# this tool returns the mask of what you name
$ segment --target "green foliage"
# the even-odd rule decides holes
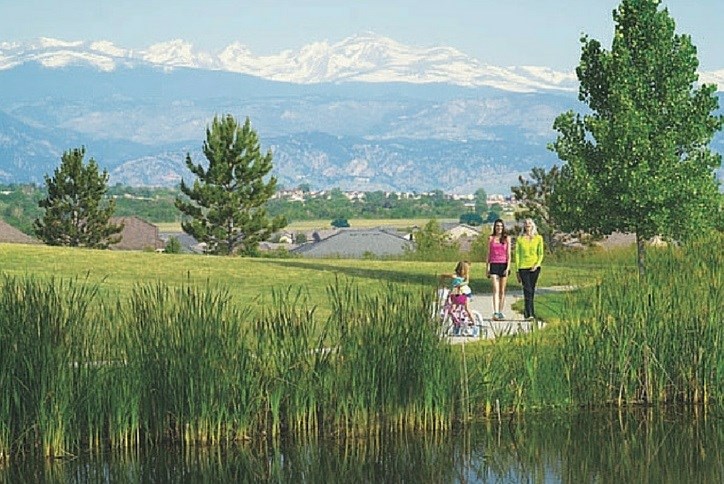
[[[675,34],[675,23],[666,9],[658,10],[659,2],[648,0],[624,0],[613,14],[616,25],[611,51],[604,50],[597,40],[583,36],[581,60],[577,72],[580,83],[579,98],[590,107],[591,113],[583,116],[569,112],[560,115],[553,124],[559,135],[551,147],[565,163],[550,206],[553,216],[565,230],[584,230],[594,233],[635,232],[639,243],[639,269],[643,272],[643,241],[655,235],[685,239],[699,229],[711,226],[717,205],[718,187],[713,171],[722,164],[720,155],[711,151],[708,146],[714,135],[722,126],[722,116],[711,114],[719,108],[715,85],[694,86],[698,79],[696,50],[689,36]]]
[[[115,215],[120,216],[137,216],[152,222],[180,222],[180,214],[175,205],[175,200],[179,193],[178,188],[147,187],[134,187],[117,185],[109,188],[108,193],[116,202]]]
[[[234,304],[231,291],[209,285],[172,287],[161,283],[137,285],[128,301],[98,299],[98,286],[86,287],[83,282],[5,278],[0,278],[0,377],[3,387],[0,409],[0,456],[17,455],[39,449],[48,457],[62,456],[86,448],[135,448],[143,442],[194,445],[229,444],[251,438],[369,432],[370,427],[388,430],[438,430],[451,428],[452,422],[472,418],[471,408],[460,406],[462,380],[459,362],[449,345],[442,342],[431,314],[431,294],[392,284],[362,295],[357,287],[336,284],[325,291],[334,305],[331,317],[320,321],[304,292],[273,289],[265,305],[250,300],[245,307]],[[250,306],[262,306],[252,321]]]
[[[474,195],[475,199],[475,211],[478,213],[484,213],[488,207],[487,204],[487,192],[482,188],[480,188],[475,191]]]
[[[122,226],[111,224],[109,221],[114,212],[115,201],[106,199],[108,172],[99,173],[98,167],[93,157],[84,165],[85,147],[66,151],[62,156],[61,165],[55,171],[53,177],[45,176],[47,196],[38,202],[39,207],[45,210],[44,215],[34,221],[35,234],[48,245],[55,245],[103,249],[120,240],[118,233],[122,230]]]
[[[277,198],[270,200],[267,205],[270,215],[283,215],[289,220],[299,221],[306,220],[321,220],[342,217],[349,219],[355,218],[372,219],[439,218],[456,218],[465,210],[464,201],[442,196],[438,193],[417,195],[412,197],[400,197],[394,193],[385,194],[381,191],[367,192],[363,199],[350,200],[338,189],[333,189],[327,196],[313,196],[307,193],[303,202]]]
[[[0,217],[9,224],[27,234],[34,234],[33,223],[35,219],[41,217],[43,212],[38,204],[45,195],[45,191],[32,184],[23,184],[19,185],[6,185],[0,186]]]
[[[488,252],[489,249],[488,238],[486,235],[481,233],[481,234],[474,238],[472,242],[470,247],[470,251],[468,255],[468,259],[473,262],[487,262]]]
[[[642,401],[664,403],[677,402],[695,404],[717,399],[724,386],[720,345],[724,337],[721,308],[723,296],[724,235],[712,233],[701,239],[692,239],[683,245],[652,249],[648,260],[650,269],[642,278],[633,270],[612,265],[602,279],[593,286],[572,294],[564,306],[561,354],[573,395],[580,404],[615,402],[620,405]]]
[[[172,254],[177,254],[181,252],[182,245],[177,237],[170,237],[166,243],[164,250],[165,253]]]
[[[553,247],[552,239],[559,226],[554,219],[554,215],[550,209],[552,197],[557,183],[560,178],[560,169],[555,165],[548,171],[539,167],[535,167],[531,170],[530,179],[519,176],[519,185],[511,187],[511,191],[520,204],[522,209],[516,212],[515,217],[516,221],[521,221],[527,218],[531,218],[536,222],[539,233],[544,237],[546,247]]]
[[[413,239],[415,243],[414,252],[410,255],[419,260],[455,260],[459,258],[459,246],[447,236],[438,222],[433,218],[424,227],[413,234]]]
[[[187,218],[182,224],[183,230],[201,242],[205,242],[209,253],[227,255],[235,253],[250,254],[255,252],[259,241],[264,240],[273,232],[286,225],[283,216],[268,220],[265,204],[275,192],[276,178],[272,176],[265,183],[264,179],[272,169],[272,155],[271,150],[262,156],[257,133],[252,129],[249,117],[241,127],[232,115],[227,115],[221,118],[215,117],[207,132],[203,152],[209,164],[206,168],[200,164],[194,164],[188,154],[186,161],[188,168],[198,178],[191,187],[182,180],[180,188],[185,197],[176,198],[176,206]]]
[[[273,259],[298,259],[302,257],[301,255],[296,253],[290,252],[288,248],[284,247],[279,247],[269,250],[259,251],[256,257],[262,258]]]
[[[346,218],[335,218],[335,219],[331,221],[330,225],[337,228],[347,228],[351,226]]]
[[[494,221],[501,218],[501,213],[492,210],[488,212],[488,213],[485,220],[485,223],[494,223]]]
[[[458,222],[473,226],[479,226],[483,224],[483,220],[482,216],[478,213],[469,212],[461,215]]]

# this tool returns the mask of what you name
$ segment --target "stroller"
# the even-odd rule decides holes
[[[442,337],[453,336],[460,336],[479,337],[481,328],[483,323],[482,317],[478,311],[471,310],[473,321],[465,309],[467,295],[453,292],[446,288],[438,289],[439,313],[441,324]]]

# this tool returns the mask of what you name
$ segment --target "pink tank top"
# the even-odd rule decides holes
[[[503,243],[501,244],[498,237],[495,237],[490,240],[489,248],[488,263],[508,263],[508,239]]]

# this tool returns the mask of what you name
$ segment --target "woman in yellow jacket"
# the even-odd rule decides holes
[[[523,285],[524,303],[524,317],[527,319],[535,319],[534,301],[535,289],[540,272],[540,268],[543,258],[543,241],[542,236],[537,233],[536,225],[532,219],[529,218],[524,220],[523,230],[523,234],[517,238],[515,246],[515,262],[517,270],[517,280]]]

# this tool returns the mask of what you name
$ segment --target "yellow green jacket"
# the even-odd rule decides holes
[[[538,234],[529,239],[525,236],[520,236],[516,238],[515,257],[515,264],[517,269],[528,269],[534,266],[541,266],[543,259],[543,254],[544,250],[543,245],[543,240],[542,236]]]

